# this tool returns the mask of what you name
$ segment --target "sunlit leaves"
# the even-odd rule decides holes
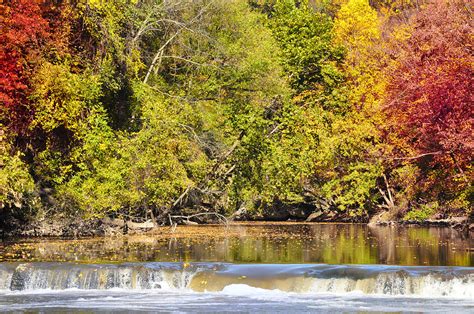
[[[99,96],[101,95],[101,91],[98,77],[89,73],[79,74],[70,73],[70,68],[67,64],[59,65],[55,65],[48,63],[44,63],[34,77],[34,92],[32,96],[35,105],[36,115],[33,123],[33,127],[38,126],[48,132],[62,125],[74,132],[78,128],[77,124],[82,118],[87,116],[89,110],[98,105]]]
[[[4,211],[7,209],[11,209],[16,212],[23,210],[25,212],[28,210],[33,211],[38,204],[38,196],[34,181],[28,170],[28,165],[21,160],[22,154],[19,152],[14,150],[4,131],[6,129],[0,126],[0,139],[2,142],[2,146],[0,146],[0,211]]]
[[[335,69],[328,70],[332,65],[332,61],[339,61],[342,57],[342,50],[331,45],[332,33],[331,34],[332,20],[327,14],[312,12],[306,2],[297,6],[295,1],[289,0],[276,2],[274,15],[271,20],[273,32],[282,49],[282,62],[290,78],[291,84],[296,90],[301,91],[308,89],[317,89],[326,82],[329,83],[324,77],[331,77],[331,80],[338,80],[337,72],[333,75],[329,76]],[[323,72],[323,67],[327,68],[324,76]]]

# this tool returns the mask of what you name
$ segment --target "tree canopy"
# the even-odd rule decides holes
[[[40,219],[49,213],[87,218],[121,216],[167,224],[172,214],[213,211],[226,215],[243,210],[256,213],[278,204],[305,204],[316,210],[343,212],[351,219],[364,220],[382,210],[396,218],[417,219],[436,212],[444,214],[472,213],[473,99],[472,4],[464,0],[395,1],[341,0],[298,1],[294,0],[213,0],[183,1],[139,0],[87,1],[13,0],[0,3],[0,103],[0,135],[2,142],[0,161],[0,212],[7,219]]]

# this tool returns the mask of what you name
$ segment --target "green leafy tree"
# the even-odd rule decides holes
[[[0,227],[8,227],[9,219],[13,216],[31,216],[38,210],[39,204],[38,193],[33,179],[29,172],[28,165],[22,160],[23,154],[15,149],[11,143],[11,139],[8,138],[4,128],[0,126],[0,141],[2,144],[0,147],[0,215],[2,219],[0,223]]]

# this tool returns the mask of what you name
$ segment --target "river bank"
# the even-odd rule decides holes
[[[166,224],[154,222],[150,219],[145,221],[127,218],[103,218],[85,219],[78,217],[53,216],[35,220],[31,222],[16,221],[0,230],[0,234],[3,239],[19,237],[73,237],[108,236],[132,234],[145,234],[154,233],[181,225],[199,225],[220,224],[225,225],[230,223],[275,222],[324,223],[361,223],[373,226],[412,226],[435,227],[446,227],[469,233],[474,233],[474,223],[471,216],[456,216],[422,220],[391,220],[386,218],[385,212],[381,212],[369,217],[352,217],[343,212],[327,211],[313,211],[300,207],[283,207],[273,211],[264,211],[252,214],[242,213],[226,217],[220,214],[212,212],[206,212],[199,214],[192,214],[188,216],[172,216],[180,218],[170,219]]]

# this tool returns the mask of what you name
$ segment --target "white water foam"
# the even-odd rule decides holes
[[[350,278],[329,278],[327,279],[315,278],[311,287],[311,291],[315,293],[334,293],[338,294],[359,293],[370,295],[412,296],[423,297],[440,297],[463,298],[474,298],[474,275],[468,275],[461,278],[440,279],[439,277],[430,275],[407,277],[389,273],[387,274],[380,274],[373,278],[368,278],[355,280]]]
[[[296,271],[291,267],[284,265],[224,265],[208,267],[197,265],[187,268],[178,265],[146,264],[102,265],[81,265],[56,263],[44,264],[29,263],[12,266],[0,265],[0,289],[4,291],[15,290],[32,292],[37,291],[58,291],[76,289],[85,290],[137,291],[190,291],[196,287],[198,291],[220,290],[226,295],[244,296],[285,294],[289,292],[295,294],[379,295],[417,297],[441,297],[474,299],[474,272],[467,268],[462,269],[448,268],[432,268],[422,269],[410,267],[388,269],[383,266],[346,266],[336,267],[328,265],[314,266],[310,265],[302,266]],[[220,282],[217,289],[210,289],[207,285],[208,280],[192,281],[196,275],[201,273],[212,275],[209,280]],[[304,283],[311,282],[309,289],[302,289]]]
[[[244,284],[231,284],[224,287],[224,288],[220,293],[231,296],[257,296],[255,295],[262,296],[286,296],[290,294],[295,294],[282,291],[278,289],[266,289],[254,287]]]

